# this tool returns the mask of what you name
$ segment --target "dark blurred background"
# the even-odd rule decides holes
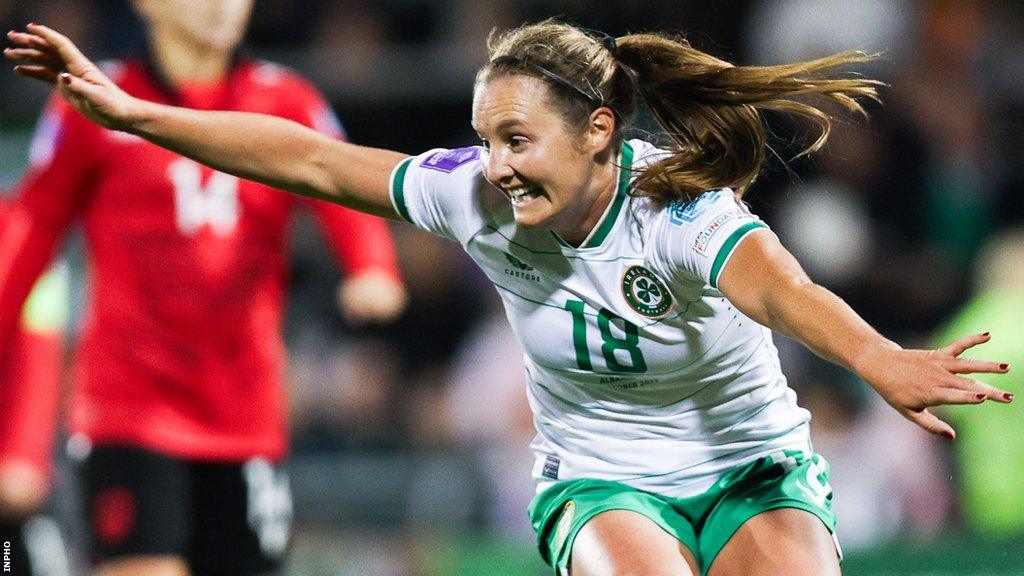
[[[938,0],[561,1],[461,0],[258,0],[246,48],[251,55],[292,66],[328,95],[353,142],[411,152],[476,143],[468,122],[474,70],[485,61],[487,33],[554,16],[615,35],[648,30],[676,30],[706,52],[738,64],[761,65],[808,59],[851,48],[884,54],[858,72],[887,82],[882,105],[870,105],[870,120],[847,118],[835,128],[827,150],[808,160],[791,161],[811,128],[770,116],[774,140],[771,164],[746,198],[817,280],[843,297],[882,333],[906,346],[938,346],[963,333],[990,330],[995,338],[979,355],[1009,362],[1018,370],[990,381],[1019,394],[1024,353],[1024,77],[1024,5],[1018,1]],[[347,327],[333,307],[337,278],[314,227],[301,218],[296,227],[292,294],[287,332],[290,345],[297,533],[290,569],[295,575],[547,574],[534,548],[524,509],[532,496],[529,410],[526,405],[519,347],[509,333],[495,293],[457,247],[406,226],[394,226],[401,262],[411,290],[412,306],[394,327]],[[946,411],[961,435],[955,444],[933,438],[904,421],[851,374],[822,362],[799,345],[780,341],[784,368],[803,405],[812,410],[814,447],[831,462],[846,574],[1024,574],[1024,411],[1016,405]],[[96,59],[138,54],[144,33],[126,0],[0,0],[0,23],[8,29],[32,20],[60,29]],[[47,96],[46,88],[3,72],[0,85],[0,189],[15,182],[25,162],[34,121]],[[72,304],[80,308],[83,297],[81,250],[72,238],[65,250],[79,280]],[[63,485],[65,507],[74,509],[74,487]]]

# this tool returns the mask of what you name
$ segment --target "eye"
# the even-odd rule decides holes
[[[520,136],[514,136],[509,139],[509,146],[514,150],[523,146],[528,143],[528,139],[524,137]]]

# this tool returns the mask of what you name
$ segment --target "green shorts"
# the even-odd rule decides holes
[[[567,574],[573,541],[584,524],[599,513],[611,510],[630,510],[644,515],[680,541],[695,555],[702,574],[706,572],[719,552],[740,526],[758,513],[781,508],[801,509],[815,514],[834,535],[836,520],[831,508],[832,489],[828,481],[829,469],[827,462],[819,455],[797,450],[783,450],[731,470],[703,494],[684,499],[667,497],[637,489],[618,482],[589,479],[570,480],[555,484],[535,497],[528,510],[541,554],[558,574]]]

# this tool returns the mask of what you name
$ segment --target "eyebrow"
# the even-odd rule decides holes
[[[520,126],[524,126],[527,124],[519,119],[505,119],[498,123],[494,128],[494,132],[498,133]],[[474,132],[475,130],[479,135],[481,132],[477,127],[473,126]]]

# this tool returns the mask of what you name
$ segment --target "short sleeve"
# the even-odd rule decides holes
[[[693,201],[672,203],[665,209],[654,248],[657,260],[661,261],[671,275],[697,278],[716,289],[721,272],[738,245],[747,235],[759,229],[767,229],[766,225],[745,206],[731,189],[720,189],[706,192]]]
[[[487,199],[496,193],[482,176],[480,162],[483,148],[477,147],[454,149],[436,149],[404,160],[393,171],[390,182],[390,194],[395,210],[403,219],[424,230],[463,243],[487,222]]]

